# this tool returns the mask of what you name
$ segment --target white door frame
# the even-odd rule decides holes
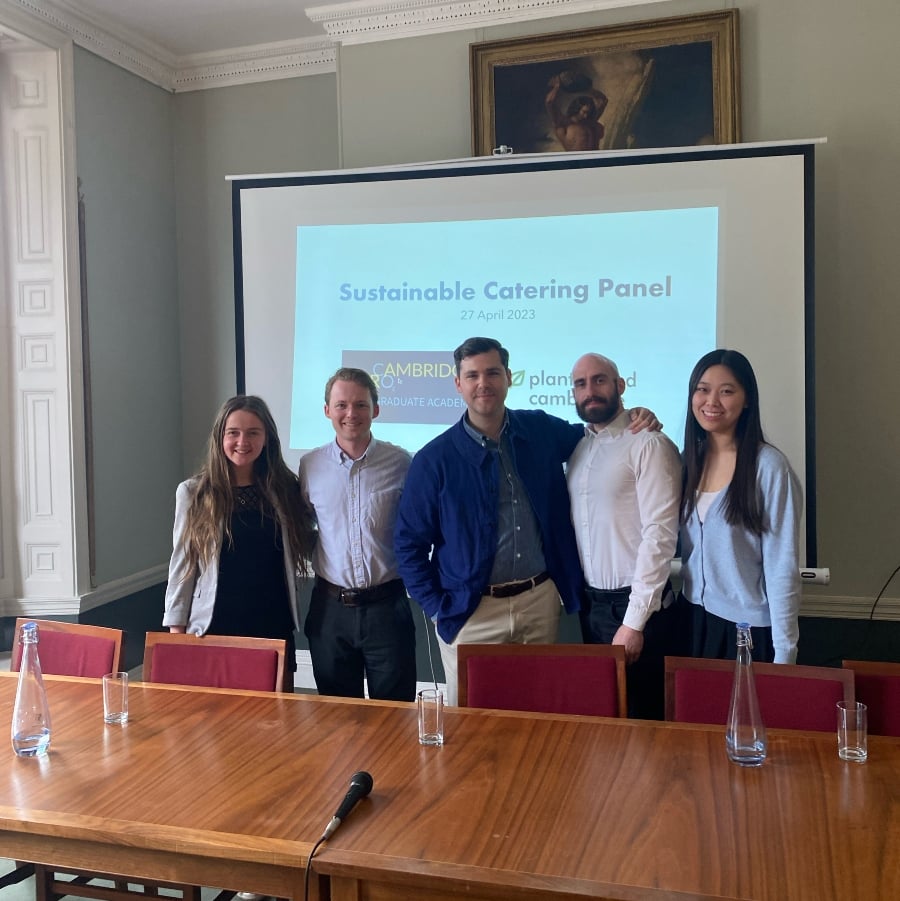
[[[87,513],[74,117],[73,46],[69,38],[57,29],[0,5],[0,244],[0,424],[0,548],[0,616],[79,614],[80,598],[90,589]]]

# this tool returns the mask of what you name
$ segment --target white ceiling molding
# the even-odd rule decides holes
[[[335,44],[328,38],[309,38],[180,57],[132,32],[104,25],[56,0],[0,0],[0,22],[7,12],[49,25],[66,35],[76,44],[170,92],[182,92],[330,72],[336,69]]]
[[[102,26],[89,17],[53,0],[0,0],[0,17],[6,8],[25,13],[32,19],[51,26],[69,36],[74,43],[152,83],[171,91],[174,85],[175,57],[160,47],[152,45],[140,36]]]
[[[580,13],[661,2],[668,0],[380,0],[352,0],[350,2],[308,7],[306,13],[312,22],[321,23],[330,37],[337,42],[348,45],[430,34]]]
[[[664,2],[668,0],[374,0],[356,0],[307,8],[308,19],[322,24],[328,37],[299,39],[180,57],[128,29],[112,26],[74,8],[63,0],[0,0],[0,22],[25,18],[61,33],[78,45],[168,91],[182,92],[336,71],[336,45],[364,43],[587,12]]]
[[[180,58],[174,78],[174,92],[182,92],[332,72],[336,71],[336,51],[334,42],[326,38],[271,44],[195,55]]]

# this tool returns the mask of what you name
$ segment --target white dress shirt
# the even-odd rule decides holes
[[[398,503],[411,459],[410,454],[401,448],[373,437],[364,455],[355,461],[344,453],[335,440],[312,451],[301,459],[299,469],[301,488],[314,510],[318,526],[318,539],[311,562],[316,574],[335,585],[346,588],[369,588],[399,578],[393,546],[393,533]]]
[[[630,601],[622,624],[641,631],[649,616],[660,608],[662,591],[668,578],[678,533],[681,480],[681,463],[676,445],[660,432],[642,431],[633,435],[628,429],[630,416],[624,411],[595,433],[589,427],[569,460],[567,474],[573,524],[584,575],[589,586],[600,589],[615,589],[631,586]]]

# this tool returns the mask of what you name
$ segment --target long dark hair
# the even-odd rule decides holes
[[[757,489],[757,463],[760,446],[766,443],[761,428],[758,385],[750,362],[743,354],[734,350],[718,349],[703,356],[694,367],[690,377],[684,437],[684,467],[681,518],[684,523],[694,510],[696,494],[702,478],[708,447],[708,435],[693,415],[692,400],[698,384],[706,371],[712,366],[721,365],[728,368],[745,393],[746,405],[739,418],[735,428],[736,460],[734,475],[727,489],[725,504],[726,521],[731,525],[742,526],[760,536],[764,530],[763,517]]]
[[[204,465],[196,476],[184,539],[188,561],[188,577],[195,576],[199,568],[206,568],[210,563],[222,531],[226,542],[231,543],[231,520],[234,504],[229,462],[224,454],[223,443],[226,421],[233,412],[243,411],[254,414],[265,427],[265,446],[253,466],[255,483],[282,519],[298,570],[305,574],[308,568],[307,561],[312,551],[314,534],[312,512],[304,501],[297,476],[289,469],[283,459],[277,428],[269,408],[261,398],[250,395],[238,395],[227,400],[219,410],[210,433]]]

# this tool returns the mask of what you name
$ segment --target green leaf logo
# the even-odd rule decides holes
[[[525,370],[520,370],[511,372],[512,380],[511,385],[515,387],[523,385],[525,380]]]

